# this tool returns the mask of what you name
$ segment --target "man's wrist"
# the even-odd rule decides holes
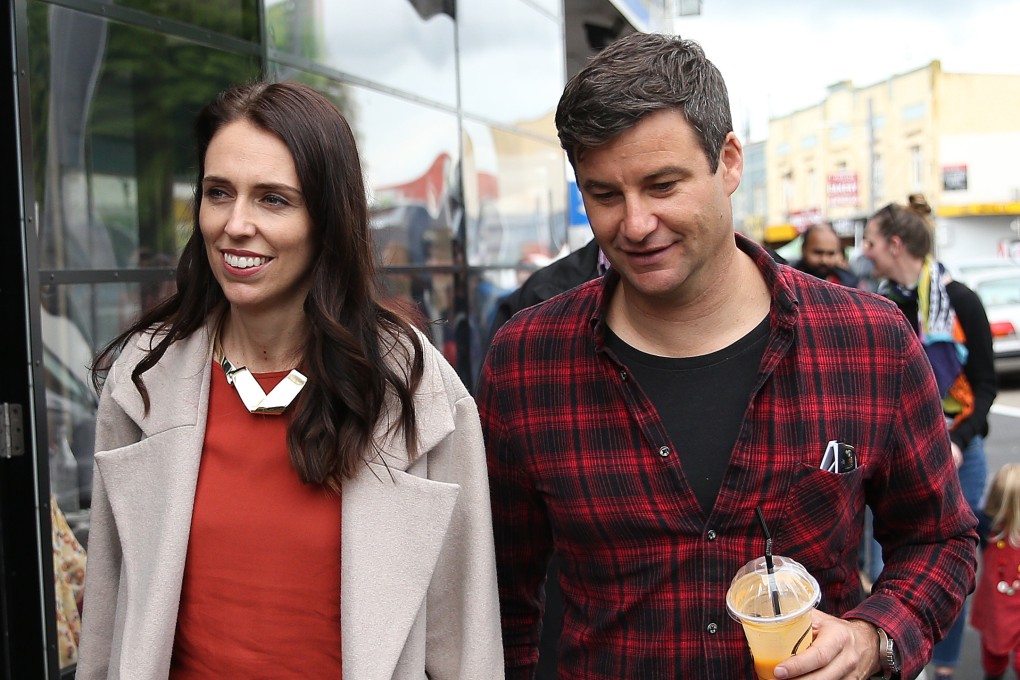
[[[856,640],[855,644],[862,655],[861,659],[867,659],[868,678],[882,678],[882,670],[879,653],[880,641],[877,626],[867,621],[860,619],[850,619],[849,623],[854,627]]]

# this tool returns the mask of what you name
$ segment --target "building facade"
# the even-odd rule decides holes
[[[771,120],[767,148],[768,226],[774,232],[795,233],[818,221],[830,220],[842,235],[858,242],[867,217],[888,202],[905,203],[910,193],[922,192],[936,211],[938,256],[949,259],[996,256],[1020,235],[1015,226],[1020,212],[1020,178],[1014,162],[1020,141],[1020,119],[1010,113],[1020,104],[1020,76],[945,73],[937,60],[922,68],[862,88],[845,81],[831,86],[824,102]]]
[[[51,506],[56,504],[87,551],[96,401],[88,369],[93,355],[137,315],[173,290],[173,268],[188,233],[194,179],[190,123],[202,104],[227,85],[257,78],[300,80],[329,95],[345,112],[359,141],[370,195],[374,239],[390,294],[412,300],[432,322],[432,338],[471,388],[479,367],[493,304],[539,261],[560,254],[568,244],[567,167],[551,119],[566,78],[606,41],[633,30],[664,30],[671,20],[672,4],[659,0],[192,0],[12,0],[3,11],[4,67],[11,74],[0,109],[7,180],[4,185],[0,296],[5,326],[0,373],[0,679],[71,678],[75,661],[59,649],[57,593],[62,582],[54,566]]]

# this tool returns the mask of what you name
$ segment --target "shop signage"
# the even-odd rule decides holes
[[[943,191],[964,191],[968,189],[968,177],[966,165],[950,165],[942,167],[943,179]]]
[[[822,211],[819,207],[815,207],[789,213],[789,223],[795,227],[799,232],[803,232],[807,228],[823,221]]]
[[[856,173],[852,172],[838,172],[829,174],[827,184],[827,196],[829,206],[858,206],[858,178]]]

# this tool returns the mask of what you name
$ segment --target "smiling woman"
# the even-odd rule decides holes
[[[221,332],[221,340],[230,353],[256,370],[269,371],[291,368],[305,334],[303,302],[309,290],[313,247],[311,217],[306,206],[294,161],[287,146],[279,137],[245,120],[238,120],[223,127],[213,138],[207,150],[199,214],[199,222],[212,272],[234,313],[258,313],[270,324],[267,329],[288,330],[289,339],[280,338],[275,331],[273,347],[243,347],[248,339],[226,337],[226,332],[238,330],[229,323]],[[275,350],[276,356],[268,355],[270,349]]]
[[[313,89],[294,83],[256,83],[225,90],[204,108],[196,122],[198,170],[192,232],[177,269],[177,291],[112,342],[96,361],[95,378],[101,385],[84,625],[76,678],[259,677],[270,666],[293,678],[313,677],[474,679],[503,677],[488,491],[479,419],[472,399],[454,371],[418,330],[416,317],[384,301],[377,290],[365,187],[353,134],[337,106]]]

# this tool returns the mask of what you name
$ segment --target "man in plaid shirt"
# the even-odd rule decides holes
[[[974,584],[976,521],[962,498],[931,368],[916,338],[895,306],[875,296],[818,280],[772,260],[763,249],[733,231],[730,198],[742,174],[742,147],[733,133],[724,80],[696,43],[662,35],[634,34],[607,47],[567,84],[555,117],[561,142],[572,164],[595,237],[613,266],[605,276],[516,314],[497,334],[482,372],[478,402],[486,431],[508,679],[531,678],[536,664],[544,571],[554,547],[560,557],[564,618],[558,661],[560,679],[754,678],[743,630],[725,613],[725,593],[732,574],[765,549],[755,510],[760,507],[774,537],[773,551],[801,562],[823,587],[811,648],[777,666],[776,678],[914,677],[920,672]],[[875,535],[885,550],[885,571],[865,599],[858,576],[857,555],[866,503],[875,512]],[[829,441],[853,445],[857,462],[836,472],[819,467]]]

